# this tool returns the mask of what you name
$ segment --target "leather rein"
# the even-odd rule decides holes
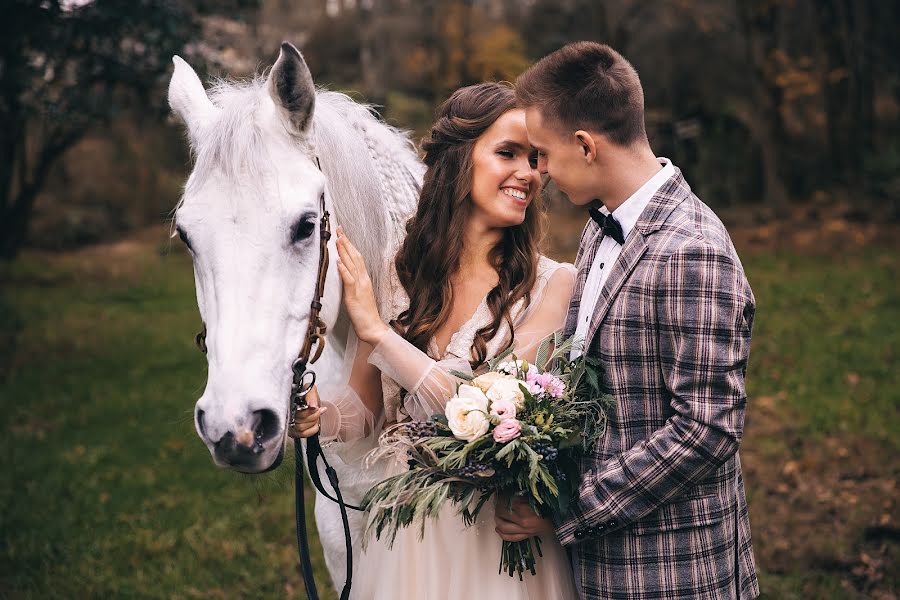
[[[316,288],[311,304],[307,330],[300,351],[291,368],[293,375],[290,396],[289,419],[286,431],[294,426],[296,412],[308,408],[306,397],[316,383],[316,373],[307,367],[320,358],[324,349],[327,327],[320,317],[329,261],[329,253],[327,244],[331,237],[330,215],[325,206],[325,192],[320,195],[321,217],[319,227],[319,259]],[[346,553],[346,580],[340,596],[341,600],[348,600],[352,582],[353,563],[351,534],[347,509],[362,511],[360,507],[348,504],[343,500],[336,471],[331,467],[322,451],[318,432],[306,439],[306,461],[311,481],[320,494],[339,505],[344,532]],[[305,589],[309,600],[319,600],[311,561],[304,506],[304,466],[302,445],[300,438],[294,438],[295,471],[295,515],[299,560]],[[322,461],[330,485],[334,492],[333,497],[323,486],[317,465],[318,459]],[[203,329],[196,337],[197,346],[206,354],[206,326],[203,322]],[[322,170],[317,156],[315,165]]]

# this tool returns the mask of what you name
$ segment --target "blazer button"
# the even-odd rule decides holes
[[[585,532],[581,529],[576,529],[574,532],[574,537],[577,539],[581,539],[585,537]]]
[[[617,526],[618,525],[616,521],[612,520],[607,523],[607,525],[608,527],[613,528]]]

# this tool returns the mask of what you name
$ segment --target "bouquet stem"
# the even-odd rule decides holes
[[[504,541],[502,545],[501,554],[501,560],[499,572],[505,572],[511,577],[517,575],[521,581],[526,570],[532,575],[536,574],[536,568],[535,550],[538,556],[542,556],[541,547],[541,539],[536,536],[525,540],[517,542],[512,542]]]

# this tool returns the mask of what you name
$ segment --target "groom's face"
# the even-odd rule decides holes
[[[582,145],[574,133],[564,131],[558,126],[545,120],[539,108],[530,106],[526,111],[526,124],[529,143],[538,151],[538,171],[549,176],[560,190],[568,196],[571,202],[577,205],[585,205],[598,196],[592,184],[591,173]]]

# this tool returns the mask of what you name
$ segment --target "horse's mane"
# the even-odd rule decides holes
[[[402,225],[415,206],[424,169],[407,134],[380,121],[370,106],[356,102],[347,95],[320,89],[317,93],[310,150],[319,157],[338,222],[365,258],[380,302],[383,306],[389,273],[387,266],[396,248]],[[260,75],[252,79],[240,82],[217,80],[209,92],[210,100],[221,109],[214,126],[201,128],[191,144],[195,159],[195,171],[188,182],[188,187],[197,185],[217,167],[229,175],[252,179],[261,175],[271,159],[267,151],[267,133],[259,123],[258,114],[267,96],[265,76]]]
[[[406,133],[385,124],[377,118],[370,107],[356,102],[344,94],[319,90],[314,117],[316,137],[315,144],[328,180],[338,220],[366,260],[373,283],[381,301],[386,294],[391,260],[397,247],[403,226],[416,205],[425,169]]]

